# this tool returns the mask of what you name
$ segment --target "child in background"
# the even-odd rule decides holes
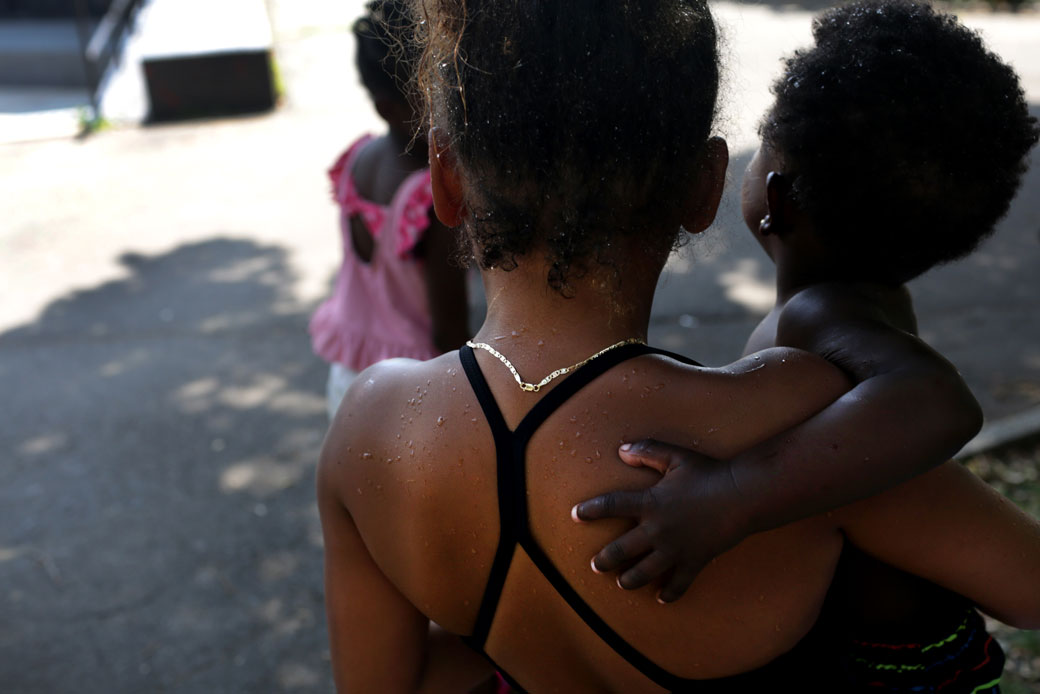
[[[1025,170],[1025,157],[1038,138],[1037,120],[1031,117],[1015,73],[954,18],[917,3],[895,0],[853,3],[827,12],[814,22],[815,47],[794,53],[773,89],[777,99],[761,125],[762,145],[746,171],[741,204],[745,222],[777,266],[777,304],[749,338],[746,354],[772,346],[794,346],[819,354],[841,368],[856,385],[846,396],[803,425],[726,464],[708,460],[694,452],[649,440],[622,447],[621,456],[628,464],[656,467],[665,477],[649,491],[611,493],[574,507],[576,520],[632,516],[639,525],[594,557],[594,571],[622,570],[619,586],[637,589],[671,570],[662,599],[677,600],[706,561],[749,535],[866,497],[945,460],[975,433],[974,404],[952,366],[916,337],[916,319],[905,283],[934,266],[970,254],[1006,212]],[[895,570],[850,548],[845,550],[824,617],[837,625],[848,691],[995,691],[1004,657],[967,601],[925,581]],[[707,475],[729,483],[702,484]],[[703,522],[712,513],[723,519]]]
[[[331,297],[318,308],[310,323],[313,350],[331,364],[327,390],[329,417],[333,417],[347,388],[360,371],[383,358],[404,357],[423,360],[460,347],[468,336],[465,270],[450,260],[456,248],[454,234],[434,217],[425,136],[416,136],[417,113],[406,95],[415,61],[413,42],[405,38],[412,28],[412,16],[405,0],[376,0],[367,4],[367,13],[352,26],[357,43],[356,61],[363,85],[388,129],[384,135],[361,137],[343,153],[329,171],[335,200],[339,206],[344,258]]]

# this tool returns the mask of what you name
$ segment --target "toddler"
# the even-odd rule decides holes
[[[621,447],[625,462],[653,466],[665,475],[650,491],[612,493],[574,507],[576,520],[630,515],[639,525],[595,556],[594,571],[622,570],[619,585],[637,589],[671,570],[660,599],[676,600],[708,560],[754,533],[870,496],[946,460],[973,436],[980,424],[977,406],[953,367],[916,337],[916,319],[905,283],[934,266],[969,254],[1007,211],[1025,169],[1025,156],[1038,139],[1037,120],[1030,115],[1015,73],[954,18],[912,1],[856,2],[827,12],[814,21],[815,46],[794,53],[773,89],[777,99],[761,124],[762,145],[745,173],[741,203],[745,222],[777,266],[777,304],[749,338],[746,353],[774,346],[793,346],[817,353],[841,368],[855,385],[849,393],[803,425],[725,464],[651,440]],[[938,685],[957,683],[950,691],[992,691],[1004,659],[974,611],[961,598],[846,549],[824,617],[835,622],[850,645],[840,656],[850,685],[878,691],[934,691]]]
[[[341,155],[329,172],[335,201],[339,206],[344,258],[331,297],[319,307],[310,322],[313,351],[331,364],[327,393],[328,416],[332,419],[347,388],[360,371],[383,358],[402,357],[424,360],[459,347],[468,335],[465,271],[453,261],[455,236],[434,217],[425,137],[416,137],[417,114],[407,95],[416,58],[413,41],[407,39],[413,22],[408,3],[402,0],[376,0],[367,4],[367,12],[352,28],[357,41],[357,66],[363,83],[379,115],[388,124],[385,135],[361,137]]]

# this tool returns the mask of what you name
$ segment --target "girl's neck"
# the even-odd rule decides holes
[[[493,269],[482,272],[488,304],[486,319],[473,340],[489,344],[511,360],[523,376],[542,377],[548,371],[580,360],[616,342],[633,338],[646,339],[654,290],[658,273],[626,271],[618,288],[608,268],[596,268],[572,283],[574,288],[569,299],[547,285],[547,266],[542,262],[532,262],[533,252],[519,259],[518,267],[510,271]]]

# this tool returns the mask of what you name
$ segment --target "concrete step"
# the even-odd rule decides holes
[[[77,14],[77,4],[66,0],[0,0],[0,19],[17,18],[21,19],[30,18],[40,19],[45,18],[74,18]],[[111,3],[111,0],[85,0],[84,5],[87,11],[92,17],[102,17]]]
[[[38,20],[0,20],[0,85],[71,87],[84,87],[87,83],[75,21],[66,19]]]
[[[83,117],[90,102],[90,97],[86,87],[50,87],[0,86],[0,144],[73,137],[81,131]]]

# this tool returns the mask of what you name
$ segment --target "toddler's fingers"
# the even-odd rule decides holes
[[[652,468],[663,475],[671,468],[697,455],[693,452],[676,446],[651,439],[645,439],[637,442],[621,444],[618,454],[622,461],[631,466],[639,466]]]
[[[637,527],[628,532],[602,549],[592,560],[592,567],[595,572],[602,573],[613,571],[632,562],[647,552],[652,548],[649,539],[644,531]]]
[[[680,564],[676,568],[664,587],[660,592],[658,596],[658,601],[662,603],[670,603],[675,601],[682,597],[698,574],[703,567],[703,564]]]
[[[572,508],[571,515],[574,521],[590,521],[614,517],[637,517],[645,511],[645,490],[640,491],[614,491],[577,504]]]
[[[653,551],[634,566],[626,570],[618,579],[619,586],[627,590],[632,590],[640,588],[646,585],[669,570],[673,565],[674,559],[659,551]]]

